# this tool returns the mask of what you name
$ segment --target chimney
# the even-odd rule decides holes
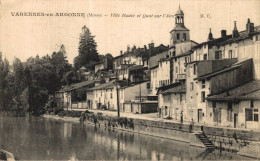
[[[149,45],[149,54],[151,55],[154,48],[154,43],[153,42],[147,45]]]
[[[147,46],[145,44],[144,46],[145,52],[147,50]]]
[[[135,53],[136,52],[136,48],[135,44],[132,48],[132,53]]]
[[[221,38],[225,38],[226,36],[226,30],[221,30]]]
[[[128,44],[127,46],[127,52],[131,51],[130,50],[130,46]]]
[[[209,41],[213,40],[213,36],[211,32],[211,27],[210,30],[208,37],[208,41]]]
[[[246,30],[248,34],[252,33],[254,30],[254,23],[251,23],[249,18],[248,17],[248,21],[246,25]]]
[[[239,35],[236,24],[236,21],[234,21],[234,28],[232,34],[232,38],[240,37],[239,36]]]
[[[123,51],[121,49],[120,51],[120,55],[123,55]]]

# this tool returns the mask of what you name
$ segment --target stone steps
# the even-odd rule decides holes
[[[195,134],[197,138],[199,138],[204,145],[205,145],[207,149],[214,149],[214,145],[213,144],[207,137],[204,133],[199,133]]]

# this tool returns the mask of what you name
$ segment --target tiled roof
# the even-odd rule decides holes
[[[181,82],[177,82],[175,83],[174,83],[160,87],[158,88],[157,93],[158,94],[163,92],[169,89],[174,88],[181,85]]]
[[[191,50],[190,50],[186,52],[178,55],[172,58],[177,58],[189,55],[190,55],[194,52]]]
[[[181,85],[176,86],[161,92],[161,94],[166,95],[166,94],[177,93],[185,93],[186,91],[186,87],[187,86],[183,85],[179,84]]]
[[[106,83],[102,84],[92,88],[88,89],[88,91],[90,91],[102,89],[108,89],[113,88],[114,85],[115,87],[115,80],[111,80],[113,81],[110,81]]]
[[[89,85],[95,83],[95,80],[89,80],[87,81],[86,81],[74,84],[73,85],[64,87],[64,91],[70,91],[78,89]]]
[[[167,51],[168,49],[168,47],[162,44],[158,46],[153,48],[152,52],[150,56],[154,56],[163,52]],[[148,50],[142,53],[142,59],[148,59],[149,57],[149,50]]]
[[[212,101],[215,100],[221,101],[240,100],[247,100],[251,99],[256,100],[260,100],[260,80],[256,80],[238,87],[227,91],[216,95],[212,95],[207,97],[207,99]]]
[[[231,33],[230,35],[226,35],[226,37],[224,38],[219,38],[204,42],[197,45],[196,48],[200,47],[206,44],[210,45],[208,46],[221,45],[228,44],[230,43],[239,41],[245,39],[249,38],[253,35],[258,34],[260,33],[258,30],[258,29],[260,26],[256,26],[255,28],[255,32],[253,32],[249,34],[248,34],[246,30],[241,31],[239,32],[239,36],[235,38],[232,38],[232,37]]]

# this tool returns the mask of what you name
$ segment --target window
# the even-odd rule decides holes
[[[254,107],[254,103],[252,99],[250,102],[250,107],[253,108]]]
[[[232,56],[232,50],[229,50],[228,54],[229,52],[229,57],[231,60]]]
[[[147,89],[150,89],[150,82],[148,82],[147,85]]]
[[[254,109],[254,121],[258,122],[258,109]]]
[[[196,64],[194,64],[193,67],[193,74],[196,75]]]
[[[256,35],[256,41],[258,41],[258,35]]]
[[[165,106],[165,115],[167,115],[167,106]]]
[[[205,91],[202,91],[201,94],[201,102],[205,102]]]
[[[110,98],[112,99],[113,98],[113,94],[111,92],[110,94]]]
[[[177,40],[181,39],[180,38],[180,34],[178,32],[177,34]]]
[[[202,80],[202,88],[205,88],[205,80]]]
[[[206,48],[206,44],[204,44],[203,47]]]
[[[178,73],[178,67],[174,68],[176,69],[176,73]]]
[[[245,112],[246,121],[253,121],[258,122],[259,121],[258,110],[259,109],[247,108],[246,107]]]
[[[246,108],[245,110],[246,120],[247,121],[253,121],[253,110],[251,109]]]
[[[207,60],[207,54],[204,54],[203,59],[203,60]]]
[[[190,85],[190,91],[192,91],[194,87],[193,86],[193,82],[191,82]]]
[[[216,51],[215,54],[215,59],[221,59],[222,57],[222,51]]]
[[[186,33],[183,33],[183,41],[186,41]]]

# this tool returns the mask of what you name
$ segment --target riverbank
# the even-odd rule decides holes
[[[125,113],[120,115],[123,117],[117,118],[118,117],[110,114],[113,112],[107,111],[93,110],[89,110],[85,115],[86,119],[86,123],[107,128],[117,129],[141,134],[170,139],[186,142],[193,146],[202,147],[206,147],[205,142],[204,144],[198,136],[201,130],[201,125],[194,125],[191,131],[190,127],[188,123],[182,123],[172,122],[169,120],[164,120],[149,118],[146,119],[146,116],[138,115],[134,116],[125,114],[129,117],[124,117]],[[254,131],[233,129],[226,129],[218,127],[211,127],[203,126],[203,131],[209,141],[217,148],[228,151],[231,151],[241,155],[257,158],[260,158],[260,145],[259,141],[260,137],[259,133]],[[79,122],[79,117],[67,117],[66,115],[62,117],[58,116],[48,115],[44,115],[45,118],[59,119],[64,121]],[[74,115],[81,116],[82,111],[74,111]],[[67,113],[71,113],[68,110]]]

